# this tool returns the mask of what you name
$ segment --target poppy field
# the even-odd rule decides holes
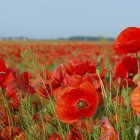
[[[98,42],[74,41],[28,41],[24,40],[20,41],[8,41],[0,40],[0,140],[140,140],[140,59],[139,55],[140,47],[140,28],[132,27],[128,27],[119,34],[113,42],[102,41]]]

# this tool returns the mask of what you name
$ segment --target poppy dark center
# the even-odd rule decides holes
[[[1,76],[5,75],[5,72],[0,72],[0,76]]]
[[[134,76],[135,75],[134,72],[129,72],[128,74],[128,78],[132,79]]]
[[[86,101],[81,100],[80,99],[76,105],[78,109],[78,110],[82,110],[83,109],[88,105]]]

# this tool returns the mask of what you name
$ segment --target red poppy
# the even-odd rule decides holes
[[[37,87],[36,89],[43,98],[49,98],[47,97],[52,96],[52,90],[59,88],[62,84],[63,82],[64,76],[65,78],[65,73],[63,73],[64,71],[61,65],[57,67],[52,73],[49,77],[47,75],[46,80],[44,83],[45,85],[42,84]]]
[[[103,117],[101,121],[101,136],[99,140],[118,140],[118,138],[119,140],[118,135],[113,127],[110,123],[107,117]]]
[[[70,76],[68,75],[67,74],[63,82],[66,87],[70,86],[71,87],[79,87],[79,86],[82,82],[83,81],[83,77],[79,75],[75,75],[75,74]]]
[[[88,72],[89,71],[93,71],[91,70],[89,70],[89,66],[90,68],[91,69],[95,69],[95,67],[90,66],[90,61],[84,59],[76,58],[72,58],[74,59],[69,59],[67,64],[65,65],[64,66],[66,70],[66,71],[69,75],[78,74],[76,75],[81,75],[81,76]]]
[[[83,76],[77,75],[76,74],[70,75],[66,74],[66,75],[63,81],[63,85],[66,87],[79,87],[81,83],[83,83],[87,81],[91,83],[94,83],[95,90],[96,89],[100,88],[100,83],[96,83],[100,81],[95,79],[94,79],[92,74],[87,74]]]
[[[134,89],[130,95],[130,104],[132,109],[137,116],[138,117],[140,118],[140,78],[137,83],[137,87]]]
[[[60,87],[56,88],[55,87],[52,91],[52,96],[56,98],[57,98],[65,87],[60,86]]]
[[[88,69],[88,73],[96,73],[96,67],[94,63],[90,61],[90,63]]]
[[[0,60],[0,85],[3,83],[7,75],[8,70],[7,69],[5,63],[5,62],[1,57]]]
[[[71,123],[75,122],[81,118],[84,117],[91,117],[95,112],[97,108],[98,104],[98,97],[95,89],[93,85],[89,82],[85,82],[80,85],[80,86],[75,88],[73,87],[68,87],[63,90],[62,91],[58,97],[56,101],[55,107],[56,113],[59,119],[64,123]]]
[[[4,88],[5,89],[9,86],[10,86],[14,87],[16,79],[16,72],[13,70],[8,68],[6,72],[5,77],[1,85],[3,89]]]
[[[114,42],[113,46],[116,52],[116,53],[120,54],[135,53],[139,51],[140,49],[140,28],[133,27],[129,27],[127,28],[121,32]]]
[[[23,74],[18,77],[20,78],[17,78],[17,88],[18,88],[24,91],[25,92],[33,94],[36,92],[34,88],[34,87],[31,86],[29,82],[29,73],[28,72],[24,72]]]
[[[126,83],[125,80],[127,80],[130,87],[133,83],[133,79],[134,75],[136,75],[138,73],[137,60],[136,58],[130,57],[125,57],[119,62],[118,63],[115,67],[114,72],[115,70],[115,79],[116,81],[119,77],[120,78],[125,81],[123,82]]]
[[[10,84],[6,87],[5,92],[5,93],[8,98],[12,98],[17,95],[17,90],[15,86],[15,85]]]
[[[63,81],[64,77],[65,77],[65,73],[63,68],[62,65],[58,66],[52,73],[51,77],[51,81],[52,87],[56,87],[60,86]]]
[[[15,94],[15,93],[12,89],[11,87],[14,87],[14,83],[16,79],[15,75],[15,71],[11,69],[7,68],[6,69],[5,61],[4,60],[0,58],[0,85],[2,88],[7,90],[8,92],[8,94]]]

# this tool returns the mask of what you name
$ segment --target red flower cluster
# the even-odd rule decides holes
[[[129,105],[129,101],[133,112],[139,117],[140,115],[140,85],[138,80],[137,86],[130,95],[130,101],[129,98],[129,89],[133,89],[136,85],[136,78],[140,76],[140,71],[139,57],[135,58],[132,53],[138,53],[140,49],[140,28],[130,27],[120,33],[113,43],[113,48],[117,54],[125,54],[124,56],[112,55],[112,51],[108,51],[108,56],[104,53],[102,56],[102,62],[99,58],[96,65],[95,61],[100,53],[99,48],[102,45],[96,45],[95,49],[90,43],[75,44],[71,43],[57,45],[43,44],[30,45],[31,48],[34,47],[36,56],[41,60],[39,64],[44,64],[48,70],[41,72],[39,70],[43,70],[40,66],[37,75],[31,75],[31,74],[25,70],[22,74],[18,68],[13,69],[12,63],[5,63],[4,59],[0,58],[0,89],[1,87],[0,96],[0,139],[5,140],[18,139],[25,140],[28,133],[35,131],[37,133],[37,137],[50,140],[60,140],[64,139],[69,140],[81,140],[88,139],[88,135],[95,140],[98,136],[99,140],[119,140],[119,135],[115,128],[121,124],[116,122],[125,119],[123,122],[128,122],[131,118],[121,115],[117,114],[119,109],[126,109]],[[22,49],[23,45],[15,45],[17,49],[13,50],[9,49],[8,51],[13,54],[9,58],[17,57],[14,61],[18,63],[21,62],[20,53]],[[79,49],[77,57],[71,58],[71,51],[76,50]],[[101,129],[100,134],[94,138],[94,134],[96,127]],[[65,64],[60,64],[59,61],[65,62],[65,57],[70,58]],[[108,112],[110,112],[110,120],[106,117],[102,117],[103,115],[108,116]],[[5,55],[0,51],[0,56],[4,57]],[[57,64],[58,65],[52,72],[51,70]],[[60,132],[60,127],[66,132]],[[41,59],[43,56],[47,57],[47,59]],[[54,110],[52,110],[52,105],[54,105]],[[38,95],[42,97],[44,98],[38,98]],[[133,114],[129,108],[130,113]],[[117,127],[121,130],[123,128]],[[126,54],[131,53],[129,56]],[[66,49],[63,49],[65,45]],[[33,84],[30,84],[32,80]],[[114,113],[114,108],[116,109]],[[122,118],[118,118],[122,116]]]
[[[27,94],[33,94],[35,93],[35,89],[29,83],[29,79],[28,75],[30,75],[26,72],[18,76],[16,72],[16,71],[13,70],[6,67],[5,61],[1,58],[0,59],[0,86],[1,90],[4,100],[5,100],[3,104],[0,104],[0,119],[4,120],[1,122],[0,120],[0,124],[2,124],[5,126],[1,129],[0,130],[0,139],[4,140],[17,139],[25,140],[25,135],[21,128],[19,127],[15,127],[11,126],[10,118],[9,117],[9,113],[7,113],[8,109],[12,112],[19,110],[20,106],[20,100],[24,98]],[[17,121],[16,117],[13,115],[11,117],[11,121],[16,124],[18,124]],[[1,100],[1,96],[0,94],[0,98]],[[6,104],[8,105],[5,105]]]
[[[122,82],[121,81],[121,86],[123,85],[127,85],[125,84],[128,83],[128,86],[136,86],[135,79],[137,77],[136,81],[140,76],[139,77],[140,68],[139,70],[140,62],[140,58],[136,55],[137,56],[136,58],[128,56],[126,56],[120,60],[115,67],[115,80],[119,78],[121,78]],[[121,32],[114,42],[113,46],[116,52],[116,53],[120,54],[137,53],[140,51],[140,28],[134,27],[129,27],[127,28]],[[137,86],[133,91],[130,96],[130,101],[131,107],[137,116],[139,117],[140,112],[139,101],[139,84],[137,84]],[[122,100],[121,101],[121,102],[125,100],[122,96],[119,96],[116,98],[120,97],[124,99]]]
[[[56,114],[61,121],[65,123],[71,123],[76,121],[81,118],[84,118],[92,116],[95,112],[97,108],[99,100],[98,98],[98,94],[93,83],[94,79],[93,75],[95,72],[95,67],[91,61],[85,60],[83,60],[79,58],[73,58],[75,59],[70,59],[66,65],[61,65],[61,67],[59,67],[56,69],[60,71],[57,73],[52,73],[54,74],[53,77],[56,84],[58,82],[63,88],[60,93],[57,94],[55,108],[56,110]],[[59,74],[59,76],[57,75],[55,74]],[[63,70],[63,74],[62,72]]]

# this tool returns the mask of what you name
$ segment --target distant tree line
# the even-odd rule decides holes
[[[114,41],[114,38],[108,37],[98,37],[84,36],[71,36],[73,37],[65,38],[60,38],[57,40],[64,40],[77,41],[102,41],[100,40],[109,41]]]
[[[114,41],[114,38],[108,37],[99,37],[85,36],[70,36],[72,37],[64,38],[58,38],[44,39],[46,38],[40,39],[36,39],[24,37],[6,37],[8,38],[4,37],[1,37],[0,40],[60,40],[64,41],[62,40],[75,41]]]

